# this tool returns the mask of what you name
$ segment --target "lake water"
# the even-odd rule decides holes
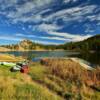
[[[0,53],[5,53],[12,54],[16,56],[20,56],[27,57],[33,60],[34,61],[40,61],[38,60],[44,57],[77,57],[82,59],[92,64],[93,65],[100,65],[100,53],[86,53],[88,52],[82,53],[77,52],[65,51],[34,51],[22,52],[16,51],[13,51],[9,52],[2,52]]]

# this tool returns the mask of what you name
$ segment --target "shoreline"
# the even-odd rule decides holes
[[[5,51],[0,50],[0,52],[15,52],[13,51],[17,52],[15,51],[20,52],[24,52],[37,51],[61,51],[74,52],[79,52],[81,51],[69,50],[3,50]]]
[[[92,50],[88,51],[83,51],[73,50],[69,50],[57,49],[59,50],[0,50],[0,52],[26,52],[37,51],[41,52],[39,51],[43,52],[48,51],[48,52],[52,51],[51,52],[55,51],[59,51],[70,52],[77,52],[82,53],[87,52],[92,53],[96,53],[96,51],[90,51]]]
[[[17,57],[11,54],[2,54],[1,52],[0,57],[0,62],[4,62],[2,61],[7,62],[15,62],[24,61],[25,59],[21,56]]]

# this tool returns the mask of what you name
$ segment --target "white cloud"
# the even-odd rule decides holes
[[[43,23],[43,24],[38,25],[37,29],[38,27],[38,30],[43,31],[47,31],[45,32],[57,30],[63,28],[59,26],[58,26],[55,24],[47,24]]]
[[[18,37],[23,38],[33,38],[44,39],[48,40],[46,39],[51,40],[58,40],[65,41],[69,41],[71,39],[62,38],[64,37],[51,36],[42,36],[30,35],[29,34],[27,35],[19,33],[15,35]]]
[[[3,10],[16,4],[17,2],[17,0],[0,0],[0,8]]]
[[[32,29],[32,27],[37,30],[46,32],[48,33],[44,35],[47,37],[40,37],[38,38],[45,39],[58,40],[62,40],[67,41],[65,40],[72,41],[80,41],[85,39],[91,36],[92,35],[73,35],[69,33],[66,32],[64,33],[57,32],[58,30],[63,28],[63,26],[59,26],[57,25],[57,21],[58,19],[62,19],[62,20],[66,25],[66,26],[72,23],[74,22],[72,21],[76,21],[80,23],[88,19],[88,20],[92,22],[93,21],[99,21],[97,22],[99,26],[100,21],[100,14],[93,14],[94,10],[98,8],[97,5],[81,5],[64,9],[54,12],[51,11],[54,9],[50,8],[49,9],[50,4],[56,0],[31,0],[29,1],[25,0],[23,1],[27,1],[21,5],[19,5],[17,4],[18,0],[0,0],[0,14],[5,16],[5,17],[9,18],[10,21],[15,24],[19,22],[23,23],[22,29],[25,30],[24,25],[24,23],[28,22],[28,23],[32,22],[37,23],[42,22],[42,24],[37,25],[29,26],[30,29]],[[77,0],[63,0],[64,3],[74,2],[72,3],[79,1]],[[92,29],[91,31],[91,26],[89,27],[85,27],[87,28],[85,32],[91,32],[95,31]],[[7,9],[9,7],[14,7],[14,10],[6,10],[5,12],[1,10]],[[42,14],[43,14],[50,11],[53,12],[49,15],[45,15],[43,18]],[[33,37],[34,38],[36,36],[30,35],[27,36],[29,38]],[[19,37],[27,37],[24,35],[23,35],[19,34]],[[47,24],[45,23],[48,22],[53,22],[49,24]],[[53,37],[48,37],[48,34],[52,36]],[[0,37],[6,39],[8,38],[2,37]],[[7,21],[6,23],[9,25],[9,24]],[[10,38],[13,39],[13,38],[14,37]],[[4,23],[3,21],[2,23]],[[55,35],[57,36],[54,36]],[[63,37],[65,38],[62,38]]]
[[[20,38],[19,38],[11,36],[0,36],[0,39],[3,40],[8,40],[19,41],[22,39]]]
[[[16,11],[12,11],[8,12],[7,17],[12,19],[14,23],[15,21],[15,23],[19,21],[25,22],[34,21],[35,21],[35,22],[43,18],[41,18],[41,12],[42,13],[44,12],[48,10],[43,9],[45,10],[42,9],[44,8],[53,1],[51,0],[41,0],[43,1],[39,0],[32,0],[34,1],[27,2],[20,6],[21,5],[16,5],[15,7]],[[30,16],[25,16],[27,15],[24,15],[28,13],[31,13]],[[36,14],[38,11],[40,14]]]
[[[33,0],[28,2],[28,1],[22,4],[23,5],[18,5],[17,2],[17,0],[10,0],[9,2],[6,0],[4,1],[6,1],[3,5],[7,4],[8,2],[9,6],[12,6],[16,9],[13,11],[14,10],[10,11],[6,12],[7,13],[1,12],[0,13],[1,13],[8,17],[10,20],[11,18],[12,23],[16,23],[15,24],[20,21],[21,22],[25,23],[27,22],[31,22],[38,23],[42,21],[43,22],[47,21],[48,22],[52,21],[53,20],[56,24],[57,19],[62,19],[63,22],[68,24],[68,22],[76,21],[76,20],[81,23],[83,21],[87,18],[91,20],[92,21],[96,20],[100,20],[100,15],[96,16],[95,14],[94,17],[90,16],[87,16],[88,13],[89,14],[93,13],[94,9],[98,7],[95,5],[88,5],[73,7],[66,9],[60,10],[56,12],[55,12],[52,14],[43,18],[41,15],[42,14],[46,12],[53,10],[49,8],[49,5],[56,0],[52,1],[53,0]],[[75,2],[79,0],[77,0],[64,0],[64,2]],[[31,14],[27,16],[27,13],[31,13]],[[5,8],[9,7],[8,6],[6,7],[5,5]],[[86,17],[83,16],[85,16],[86,14]]]
[[[40,14],[40,15],[50,11],[52,10],[49,8],[44,10],[39,12],[38,14]]]
[[[50,44],[60,44],[58,43],[52,42],[53,41],[52,40],[56,40],[65,41],[67,42],[71,40],[65,38],[59,37],[53,36],[55,37],[51,36],[53,37],[45,36],[41,36],[31,35],[27,35],[20,33],[19,33],[15,35],[18,36],[16,37],[22,38],[22,39],[27,37],[28,38],[33,38],[32,41],[37,43]],[[46,41],[47,39],[50,40],[52,41],[51,42],[49,41],[50,42]]]
[[[84,19],[86,18],[82,16],[88,14],[93,13],[93,10],[98,6],[94,5],[87,5],[89,6],[85,6],[81,7],[82,6],[73,7],[71,8],[58,11],[57,12],[50,15],[46,17],[45,16],[45,21],[48,21],[61,18],[65,21],[68,22],[66,21],[71,21],[75,20],[73,21],[77,20]]]
[[[61,39],[65,41],[81,41],[88,38],[92,36],[92,35],[89,34],[87,35],[73,34],[65,32],[57,32],[58,28],[59,29],[63,27],[60,27],[55,24],[44,24],[46,23],[42,24],[36,27],[39,31],[44,31],[48,33],[44,35],[48,35],[46,36],[50,35],[53,37],[50,37],[52,39],[56,39],[61,40]],[[42,37],[41,35],[41,38],[48,38],[48,39],[50,38],[48,37]],[[89,25],[88,27],[90,28]]]
[[[84,18],[83,15],[88,14],[93,12],[93,11],[96,7],[96,5],[82,6],[84,7],[80,6],[74,7],[71,8],[58,11],[50,15],[43,18],[41,15],[41,14],[52,10],[48,8],[49,9],[45,9],[45,5],[46,7],[48,3],[49,4],[53,1],[51,0],[42,0],[44,1],[38,0],[33,0],[35,1],[27,2],[24,4],[20,6],[18,5],[15,6],[16,11],[12,11],[8,12],[8,14],[6,16],[11,19],[12,19],[13,22],[16,23],[19,21],[24,22],[35,22],[37,23],[41,21],[48,21],[48,22],[52,20],[56,20],[55,21],[60,18],[62,18],[64,22],[66,22],[76,20],[82,20]],[[26,13],[31,13],[30,16],[25,16],[25,14],[28,14]],[[75,1],[73,0],[73,2],[78,1],[76,0]],[[69,1],[67,0],[65,0],[67,1]],[[40,8],[41,6],[41,10]],[[72,0],[69,0],[70,1]]]
[[[53,42],[48,41],[50,42],[46,41],[40,40],[32,40],[36,43],[44,44],[48,45],[52,45],[50,44],[55,45],[59,45],[60,43],[59,43],[55,42],[57,43]],[[61,43],[61,44],[62,44],[63,43]]]
[[[95,32],[95,27],[93,26],[93,24],[86,24],[84,26],[85,27],[85,33],[92,33]],[[94,27],[94,28],[93,27]]]
[[[68,3],[72,0],[65,0],[62,2],[67,3]]]
[[[79,0],[65,0],[62,2],[66,3],[73,2],[73,3]]]
[[[81,41],[88,38],[92,36],[93,35],[87,34],[87,35],[73,34],[65,32],[57,32],[58,28],[59,29],[63,27],[60,27],[55,24],[46,24],[44,23],[38,26],[34,28],[36,28],[40,31],[43,31],[44,32],[45,30],[46,34],[45,34],[47,37],[43,37],[41,35],[41,39],[45,39],[58,40],[67,41],[65,42],[72,41]],[[47,35],[51,35],[53,37],[48,37],[49,36]],[[91,32],[94,30],[89,30]]]
[[[49,34],[58,36],[62,36],[67,39],[71,39],[69,40],[74,42],[77,41],[81,41],[86,39],[92,36],[92,35],[87,34],[89,35],[79,35],[67,33],[63,33],[50,31],[47,33]]]
[[[13,23],[17,23],[18,21],[23,22],[35,22],[37,23],[41,21],[48,21],[48,22],[52,20],[56,20],[55,21],[60,18],[61,19],[65,22],[67,23],[69,21],[71,22],[76,20],[80,22],[86,20],[84,19],[88,18],[92,20],[100,20],[100,15],[99,15],[95,17],[94,15],[94,18],[90,16],[90,17],[88,16],[84,17],[84,15],[93,13],[94,9],[98,6],[94,5],[88,5],[73,7],[66,9],[61,10],[54,13],[50,15],[43,18],[41,15],[42,14],[46,12],[51,11],[50,7],[49,9],[50,4],[54,2],[56,0],[34,0],[30,1],[24,0],[28,2],[26,2],[21,5],[19,5],[17,4],[18,0],[1,0],[0,3],[0,8],[5,8],[13,6],[15,10],[9,11],[8,9],[8,11],[4,13],[4,11],[2,12],[0,12],[0,14],[4,14],[7,17],[11,19]],[[77,0],[64,0],[64,2],[75,2],[79,0]],[[28,13],[32,13],[31,14],[27,16],[26,14]]]
[[[67,42],[71,40],[69,39],[68,39],[60,37],[54,37],[56,36],[48,37],[44,37],[42,36],[38,38],[42,39],[55,40],[66,41]]]
[[[14,41],[18,42],[23,40],[25,38],[23,37],[24,35],[19,33],[19,36],[21,37],[9,36],[0,36],[0,40],[9,41]],[[32,41],[36,43],[49,44],[54,44],[55,45],[60,43],[51,42],[53,41],[49,42],[44,40],[39,40],[35,39],[33,40],[32,38]],[[30,35],[29,37],[31,37]],[[40,36],[40,38],[41,38],[41,37]],[[30,40],[31,40],[31,39],[30,38]],[[3,44],[3,43],[2,42],[2,44]]]

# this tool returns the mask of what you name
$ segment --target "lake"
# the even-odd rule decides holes
[[[2,52],[0,53],[5,53],[12,54],[16,56],[20,56],[27,57],[34,61],[39,61],[41,58],[46,57],[77,57],[82,59],[88,62],[93,65],[100,65],[100,53],[90,53],[86,52],[82,53],[77,52],[65,51],[29,51],[25,52],[17,51],[13,51],[9,52]]]

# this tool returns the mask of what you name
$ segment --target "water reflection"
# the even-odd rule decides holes
[[[83,59],[95,65],[100,65],[100,53],[94,52],[96,53],[83,52],[85,53],[82,53],[76,56]]]
[[[40,59],[38,58],[45,57],[77,57],[85,60],[91,63],[92,64],[96,65],[100,65],[100,53],[95,52],[95,53],[84,52],[84,53],[75,52],[67,51],[32,51],[24,52],[15,51],[11,52],[2,52],[5,53],[12,54],[16,56],[31,57],[29,58],[35,61],[38,61]]]

